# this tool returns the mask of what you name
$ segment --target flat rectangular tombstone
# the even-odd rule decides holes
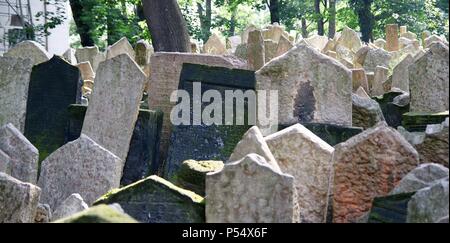
[[[190,96],[188,124],[175,125],[172,129],[165,173],[168,178],[176,173],[183,161],[190,159],[199,160],[216,160],[227,161],[233,150],[243,135],[250,127],[248,120],[247,111],[251,111],[256,109],[255,97],[252,103],[246,99],[242,107],[245,109],[245,114],[234,115],[234,118],[243,118],[245,122],[240,125],[234,120],[229,124],[225,125],[226,109],[234,109],[234,104],[238,102],[233,101],[233,107],[225,107],[225,92],[239,92],[254,91],[255,83],[254,71],[214,67],[192,64],[184,64],[181,76],[179,89],[187,92]],[[221,125],[213,124],[205,124],[203,120],[193,120],[194,109],[202,113],[212,103],[197,103],[208,90],[218,91],[217,95],[221,95],[221,101],[214,98],[214,102],[220,107],[221,111],[218,110],[213,112],[221,112],[221,116],[218,121]],[[232,110],[233,114],[237,113]],[[215,117],[219,117],[216,113]]]
[[[66,126],[69,120],[67,108],[70,104],[79,103],[81,99],[81,76],[78,68],[71,65],[59,57],[54,56],[50,61],[34,66],[31,75],[27,104],[24,134],[30,141],[40,152],[40,162],[50,154],[64,144],[65,132]]]
[[[32,61],[29,59],[25,59],[9,57],[0,57],[0,126],[11,123],[22,132],[24,131],[26,111],[30,79],[30,75],[32,68]]]
[[[100,64],[96,76],[93,93],[88,107],[83,125],[82,133],[87,135],[102,146],[116,155],[125,163],[129,147],[135,124],[139,111],[139,107],[143,92],[146,78],[145,75],[128,54],[121,54]]]
[[[160,110],[164,113],[160,151],[162,160],[166,159],[167,152],[172,126],[170,119],[170,114],[174,105],[170,100],[170,96],[172,92],[177,90],[179,86],[181,70],[182,72],[183,63],[188,63],[228,68],[243,69],[247,69],[247,64],[239,59],[231,56],[219,56],[199,54],[177,53],[171,53],[159,52],[151,56],[151,69],[152,71],[149,79],[148,90],[149,97],[148,101],[150,110]]]

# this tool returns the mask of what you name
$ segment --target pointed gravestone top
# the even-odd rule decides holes
[[[82,134],[80,138],[63,146],[53,153],[45,160],[42,162],[40,175],[38,184],[42,189],[41,202],[49,204],[51,208],[56,208],[67,198],[74,193],[79,193],[89,206],[98,198],[110,190],[119,187],[123,166],[123,162],[116,156],[99,145],[86,135]]]
[[[281,173],[279,166],[273,155],[265,141],[265,140],[261,132],[257,126],[254,126],[248,130],[240,141],[236,146],[228,161],[233,162],[237,161],[243,158],[247,155],[253,153],[257,154],[265,158],[268,163],[268,165],[272,167],[277,172]]]
[[[280,166],[282,171],[295,177],[294,184],[299,195],[298,200],[301,214],[300,217],[300,222],[309,223],[324,223],[326,218],[328,202],[332,156],[335,149],[300,124],[295,125],[273,134],[265,138],[269,146]]]
[[[399,132],[387,126],[386,122],[380,122],[376,127],[367,130],[336,146],[334,156],[334,179],[333,218],[334,222],[342,223],[347,222],[354,222],[370,210],[374,198],[387,195],[407,173],[416,168],[419,163],[419,156],[417,152],[403,137]]]
[[[357,32],[346,26],[343,30],[340,37],[337,42],[337,44],[341,45],[347,48],[355,53],[362,47],[362,43],[358,34],[357,33]]]
[[[215,34],[212,34],[204,46],[204,53],[206,53],[218,55],[222,55],[227,54],[227,51],[226,46],[218,35],[214,33]]]
[[[225,223],[229,222],[238,223],[289,223],[298,222],[299,216],[299,211],[297,203],[297,194],[294,185],[294,178],[289,175],[279,173],[273,170],[267,163],[263,157],[255,154],[249,154],[241,160],[228,164],[220,171],[206,175],[206,198],[208,199],[206,203],[206,222],[211,223]]]
[[[125,53],[101,63],[96,74],[93,93],[86,114],[83,126],[82,132],[107,149],[119,157],[125,163],[128,152],[130,142],[137,117],[146,79],[145,75],[133,60]]]
[[[38,43],[34,41],[23,41],[7,51],[3,56],[5,57],[28,58],[32,60],[33,65],[36,65],[47,61],[51,59],[52,56],[45,50],[45,48]]]
[[[284,55],[272,61],[256,72],[256,90],[278,90],[279,94],[279,114],[278,116],[280,124],[287,125],[305,122],[327,123],[351,126],[351,104],[352,82],[351,71],[335,60],[302,43],[288,52]]]
[[[121,54],[128,54],[133,60],[135,57],[135,52],[133,48],[126,37],[124,37],[112,45],[107,48],[107,51],[106,58],[109,59],[113,58]]]

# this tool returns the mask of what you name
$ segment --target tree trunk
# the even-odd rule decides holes
[[[271,23],[280,23],[280,17],[279,4],[279,0],[270,0],[269,4],[268,5],[270,11]]]
[[[328,37],[331,39],[333,39],[335,35],[336,29],[336,0],[329,0],[329,11],[330,15],[329,20],[329,30]]]
[[[301,30],[302,36],[303,38],[307,38],[308,37],[307,24],[306,20],[303,16],[301,19]]]
[[[199,1],[197,4],[197,11],[200,19],[200,23],[202,32],[202,39],[205,43],[208,40],[211,34],[212,13],[212,5],[211,0],[205,0],[205,8],[203,8],[203,6]]]
[[[315,12],[317,20],[317,27],[318,35],[323,36],[325,34],[324,31],[324,22],[323,17],[321,13],[321,7],[320,9],[321,0],[315,0],[314,2]]]
[[[235,35],[236,25],[236,11],[238,10],[234,9],[232,12],[231,18],[230,21],[230,25],[229,34],[230,36],[234,36]]]
[[[152,37],[152,43],[156,52],[191,52],[190,38],[186,23],[176,0],[142,0],[144,12],[149,30]]]
[[[371,10],[371,6],[373,2],[373,0],[363,0],[359,5],[356,9],[359,19],[359,23],[362,35],[362,41],[367,42],[373,41],[373,34],[374,18],[373,14]]]
[[[84,47],[90,46],[94,46],[95,42],[91,35],[91,30],[89,24],[84,22],[82,18],[84,10],[83,11],[82,1],[80,0],[70,0],[70,4],[73,16],[77,29],[77,31],[80,37],[81,41],[81,45]]]

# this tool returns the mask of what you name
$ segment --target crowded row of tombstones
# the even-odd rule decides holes
[[[316,35],[296,40],[279,25],[275,24],[262,29],[250,26],[240,35],[224,39],[214,33],[202,47],[192,42],[192,53],[154,53],[152,46],[145,41],[139,41],[133,48],[125,37],[101,53],[97,47],[70,49],[62,56],[50,56],[37,42],[27,41],[18,44],[0,57],[0,223],[89,222],[213,223],[217,222],[278,223],[448,222],[449,208],[448,134],[449,112],[449,52],[447,39],[424,31],[420,36],[394,24],[386,26],[386,38],[369,43],[361,42],[359,34],[350,28],[345,28],[332,39]],[[209,90],[278,90],[278,127],[239,125],[216,126],[173,125],[169,116],[175,104],[169,98],[174,90],[182,89],[192,93],[193,81],[202,83],[202,92]]]

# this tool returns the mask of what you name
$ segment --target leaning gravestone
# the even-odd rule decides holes
[[[42,162],[40,175],[38,184],[42,189],[41,202],[48,204],[55,209],[67,198],[74,193],[79,193],[88,205],[92,205],[95,200],[110,190],[119,187],[123,166],[121,159],[105,149],[88,137],[82,134],[80,138],[63,146],[53,153],[45,160]]]
[[[217,55],[223,55],[228,53],[227,48],[226,50],[226,45],[217,34],[213,33],[205,44],[203,48],[203,52],[206,53]]]
[[[50,61],[34,66],[31,74],[27,105],[24,134],[39,151],[41,161],[54,151],[64,144],[65,129],[69,119],[67,111],[67,107],[72,104],[81,102],[81,80],[79,68],[71,65],[59,57],[54,56]]]
[[[265,50],[265,44],[264,39],[260,30],[255,30],[250,32],[249,32],[248,36],[247,51],[247,57],[249,68],[256,71],[263,67],[266,59],[265,56],[266,51]]]
[[[4,53],[3,57],[9,57],[22,58],[26,59],[27,58],[31,59],[32,65],[37,65],[41,63],[46,62],[50,60],[52,56],[47,52],[43,46],[38,43],[34,41],[23,41],[12,48],[7,51],[9,52]]]
[[[410,92],[409,81],[410,83],[409,76],[409,69],[410,65],[414,62],[414,57],[410,54],[409,54],[393,69],[392,78],[392,88],[397,88],[405,92],[409,93]]]
[[[125,187],[111,191],[106,195],[96,201],[94,205],[119,203],[125,212],[140,222],[145,223],[205,223],[205,213],[204,209],[203,198],[193,192],[180,188],[165,180],[157,176],[152,176]]]
[[[30,223],[34,222],[36,211],[39,201],[41,190],[40,188],[29,183],[24,183],[4,173],[0,172],[0,223]]]
[[[402,135],[395,130],[388,127],[386,123],[380,123],[376,127],[369,129],[362,133],[335,147],[335,153],[333,157],[334,162],[333,209],[333,221],[338,223],[355,222],[370,210],[374,198],[388,195],[388,194],[402,178],[419,164],[419,156],[416,150],[404,139]]]
[[[352,110],[353,125],[359,127],[366,129],[370,128],[382,121],[385,121],[382,111],[379,104],[374,100],[370,98],[366,97],[362,97],[356,94],[352,94],[353,112]]]
[[[165,164],[165,175],[169,178],[175,174],[183,161],[190,159],[199,160],[216,160],[227,161],[236,145],[250,126],[248,120],[248,112],[243,112],[246,114],[239,114],[234,112],[234,104],[238,105],[238,102],[233,101],[232,113],[236,115],[232,116],[237,119],[243,118],[244,123],[242,125],[238,124],[233,120],[230,125],[225,123],[226,109],[231,108],[225,106],[225,99],[218,100],[214,99],[222,111],[213,111],[221,113],[220,124],[211,124],[205,125],[204,121],[197,121],[193,119],[194,111],[194,103],[209,90],[217,90],[221,97],[225,97],[225,92],[239,92],[254,91],[255,83],[254,72],[246,70],[212,67],[193,64],[184,64],[180,79],[179,89],[186,91],[189,95],[189,124],[174,125],[172,129],[172,134],[170,140],[170,146],[168,151],[167,164]],[[256,103],[246,100],[243,105],[244,110],[251,112],[256,110]],[[202,102],[199,112],[203,112],[209,104]],[[194,97],[194,93],[200,97]],[[213,115],[219,117],[218,113]]]
[[[24,131],[26,111],[31,69],[33,64],[30,59],[26,59],[7,57],[0,57],[0,126],[11,123],[22,132]]]
[[[333,59],[304,44],[302,44],[294,48],[284,55],[272,61],[256,72],[256,90],[263,91],[277,90],[279,98],[279,113],[278,115],[279,123],[284,125],[300,123],[328,123],[347,126],[352,126],[352,104],[351,100],[352,86],[352,78],[351,71],[344,66]],[[271,100],[267,100],[265,104],[269,104]]]
[[[382,66],[386,68],[388,68],[390,62],[392,58],[392,54],[380,48],[378,49],[370,49],[367,54],[364,62],[363,66],[366,72],[366,73],[375,72],[377,66]]]
[[[125,163],[129,148],[130,142],[139,111],[139,107],[143,92],[146,78],[145,75],[133,60],[125,53],[101,63],[97,71],[93,94],[90,100],[83,126],[82,133],[87,135],[102,146],[116,155]]]
[[[449,110],[449,48],[440,42],[435,42],[430,47],[428,51],[411,65],[409,69],[411,96],[411,112],[441,112]]]
[[[299,219],[299,211],[297,194],[294,183],[294,177],[274,171],[267,163],[263,157],[255,154],[250,154],[241,160],[228,164],[221,170],[207,175],[206,178],[206,223],[296,223]]]
[[[134,128],[129,150],[125,164],[121,181],[121,185],[127,185],[144,178],[150,175],[157,174],[160,168],[159,159],[159,145],[162,123],[163,114],[158,111],[153,111],[140,109],[138,117]],[[66,143],[77,139],[80,137],[87,108],[87,106],[74,104],[68,107],[70,118],[66,136]]]
[[[136,44],[134,51],[135,51],[135,60],[138,65],[142,67],[150,63],[150,59],[151,55],[153,52],[153,48],[147,41],[143,40],[139,40]]]
[[[133,48],[126,37],[123,37],[115,43],[107,48],[106,57],[106,59],[111,59],[119,55],[124,54],[128,54],[133,60],[135,57],[135,52]]]
[[[38,171],[38,166],[39,152],[12,124],[8,124],[0,128],[0,150],[9,157],[9,174],[15,178],[24,182],[35,184],[37,183]]]
[[[148,103],[151,110],[160,110],[164,113],[160,152],[161,154],[161,159],[166,159],[166,155],[168,147],[172,125],[170,119],[170,114],[174,105],[170,100],[171,93],[177,90],[179,86],[181,71],[184,63],[189,63],[220,67],[243,69],[247,69],[247,64],[238,58],[229,56],[218,56],[197,54],[179,53],[169,53],[159,52],[151,56],[151,73],[148,85],[149,89],[147,90],[149,95]]]
[[[280,167],[282,172],[292,175],[295,179],[294,184],[299,195],[298,202],[301,214],[300,217],[300,222],[309,223],[324,223],[326,218],[329,192],[329,186],[331,181],[332,155],[335,149],[329,145],[299,123],[293,126],[271,135],[265,138],[268,145]]]
[[[76,50],[75,55],[78,62],[79,63],[86,62],[90,62],[91,65],[94,71],[95,73],[100,63],[101,62],[102,62],[106,59],[106,55],[105,54],[100,52],[98,47],[96,46],[92,46],[90,47],[85,47],[77,49]]]

